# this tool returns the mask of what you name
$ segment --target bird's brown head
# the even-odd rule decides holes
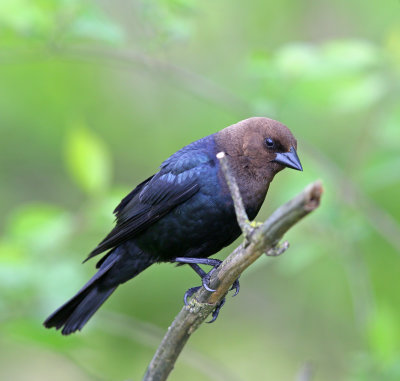
[[[233,158],[241,167],[245,168],[256,175],[272,179],[275,174],[286,167],[302,171],[302,167],[296,152],[297,146],[297,142],[290,130],[280,122],[268,118],[260,117],[254,117],[239,122],[224,129],[216,134],[216,141],[219,149]]]

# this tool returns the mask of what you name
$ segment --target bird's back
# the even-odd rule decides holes
[[[199,188],[193,196],[184,202],[178,205],[144,232],[135,238],[135,242],[145,251],[153,253],[161,260],[169,260],[176,257],[208,257],[234,241],[240,234],[240,230],[237,224],[232,199],[226,185],[221,183],[220,168],[216,155],[218,150],[215,143],[214,135],[210,135],[185,147],[173,155],[163,163],[160,170],[173,170],[175,174],[179,172],[179,176],[194,177]]]

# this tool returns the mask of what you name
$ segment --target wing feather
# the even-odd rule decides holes
[[[140,184],[124,198],[114,211],[117,218],[117,222],[115,227],[95,249],[91,252],[86,260],[106,250],[111,249],[128,240],[133,238],[138,234],[153,224],[169,212],[178,205],[184,202],[197,193],[200,187],[199,182],[199,178],[211,163],[213,159],[209,155],[203,151],[193,151],[179,155],[175,154],[165,161],[161,166],[159,172],[150,177]]]

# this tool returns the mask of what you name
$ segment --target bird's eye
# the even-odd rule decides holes
[[[273,148],[275,147],[275,143],[274,140],[273,140],[270,138],[266,138],[265,140],[265,144],[267,148]]]

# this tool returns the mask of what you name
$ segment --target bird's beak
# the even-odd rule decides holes
[[[281,164],[289,168],[295,169],[296,170],[303,171],[303,169],[299,159],[296,151],[294,147],[292,145],[289,152],[283,153],[277,153],[275,158],[273,161]]]

